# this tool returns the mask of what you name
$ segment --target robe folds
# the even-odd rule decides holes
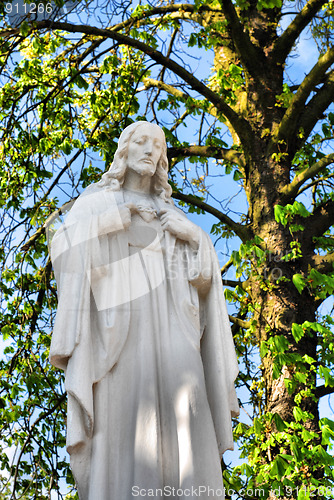
[[[65,386],[68,396],[67,446],[80,500],[130,500],[140,491],[157,491],[155,498],[188,498],[190,489],[202,487],[202,498],[224,498],[219,457],[226,449],[233,449],[231,418],[239,413],[234,384],[238,371],[236,357],[221,282],[218,260],[210,238],[197,226],[200,248],[196,249],[161,228],[158,213],[166,207],[185,217],[181,211],[156,196],[133,201],[139,208],[133,216],[130,228],[124,229],[119,210],[126,201],[124,191],[91,185],[76,201],[51,243],[51,254],[58,290],[58,307],[50,351],[50,362],[65,371]]]

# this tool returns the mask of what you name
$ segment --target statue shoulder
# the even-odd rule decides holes
[[[72,211],[83,211],[83,213],[99,214],[120,204],[122,204],[124,199],[123,192],[119,190],[118,191],[110,189],[110,187],[101,185],[98,183],[94,183],[87,187],[80,195],[77,199],[72,208]]]
[[[81,193],[79,198],[82,198],[86,196],[97,192],[101,192],[101,191],[103,188],[99,186],[99,182],[98,182],[91,184]]]

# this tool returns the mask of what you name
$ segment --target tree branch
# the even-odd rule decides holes
[[[303,136],[296,142],[296,149],[299,149],[306,141],[319,119],[334,99],[334,70],[331,70],[326,77],[324,83],[318,92],[312,98],[304,109],[298,121],[298,128],[303,130]]]
[[[179,99],[185,100],[189,98],[189,94],[186,93],[169,84],[165,83],[165,82],[146,77],[145,76],[142,80],[144,84],[144,88],[138,88],[137,91],[146,90],[147,90],[153,87],[158,89],[163,90]]]
[[[229,320],[234,324],[241,327],[242,328],[246,329],[250,328],[251,324],[249,321],[245,321],[239,318],[229,315]]]
[[[299,124],[300,115],[304,109],[305,102],[315,87],[321,80],[326,71],[334,63],[334,47],[331,47],[324,55],[320,57],[315,65],[299,86],[298,90],[294,96],[282,119],[281,123],[273,137],[272,143],[280,139],[286,140],[288,138],[294,136],[296,129]]]
[[[44,225],[40,227],[36,230],[36,231],[22,247],[22,251],[26,252],[33,244],[38,238],[39,236],[45,232],[45,227]]]
[[[334,200],[329,200],[324,203],[316,207],[313,213],[307,220],[307,227],[308,233],[314,237],[318,237],[323,235],[330,227],[334,225]]]
[[[223,285],[228,287],[235,288],[237,286],[239,286],[243,283],[236,280],[231,280],[223,279]]]
[[[251,147],[249,136],[251,129],[249,125],[245,119],[240,117],[217,93],[213,91],[182,66],[175,61],[165,56],[159,51],[154,49],[142,41],[135,39],[111,29],[101,29],[94,26],[82,25],[76,25],[64,22],[55,22],[48,19],[43,21],[35,22],[31,28],[31,32],[38,30],[48,29],[66,31],[72,33],[82,33],[116,40],[118,43],[130,46],[143,52],[153,60],[159,64],[169,69],[186,82],[192,89],[200,94],[215,106],[229,121],[238,135],[241,141],[247,144]],[[19,28],[13,29],[0,32],[0,37],[3,37],[5,32],[9,37],[19,33]]]
[[[232,280],[227,280],[223,278],[223,285],[229,287],[234,288],[238,286],[239,286],[244,290],[246,290],[249,283],[249,281],[248,280],[244,281]]]
[[[334,162],[334,152],[324,157],[307,169],[301,173],[295,176],[291,183],[283,188],[282,193],[284,197],[284,202],[287,202],[296,197],[298,193],[300,187],[309,179],[315,177],[319,173],[326,167]]]
[[[316,387],[315,390],[315,397],[318,399],[327,395],[334,393],[334,387],[333,387],[322,385],[323,386]]]
[[[234,221],[231,218],[224,214],[219,210],[211,206],[205,202],[201,200],[195,196],[189,194],[185,194],[178,192],[173,192],[172,196],[176,199],[180,200],[192,205],[196,206],[213,215],[216,217],[224,224],[234,231],[237,236],[244,242],[251,238],[251,232],[250,228]]]
[[[204,157],[208,157],[225,160],[242,166],[244,165],[241,154],[236,151],[232,149],[227,149],[215,146],[206,146],[193,145],[189,146],[185,146],[175,147],[168,148],[168,155],[171,159],[179,156],[188,157],[195,156]]]
[[[314,180],[302,188],[298,191],[297,196],[298,196],[303,192],[315,185],[328,180],[329,179],[334,177],[334,173],[326,176],[321,177]]]
[[[311,266],[321,273],[326,274],[334,271],[334,252],[332,252],[325,255],[314,255],[311,261]]]
[[[144,77],[143,80],[144,86],[137,89],[138,93],[143,90],[147,90],[153,87],[160,89],[158,90],[163,90],[181,100],[185,101],[191,96],[185,92],[182,91],[171,85],[159,80],[151,79],[153,78]],[[195,102],[199,109],[203,110],[207,113],[217,118],[217,109],[214,105],[207,107],[207,101],[204,101],[192,99],[193,102]]]
[[[301,33],[313,18],[316,12],[319,11],[322,6],[327,3],[327,0],[309,0],[300,12],[296,16],[277,41],[271,55],[276,59],[278,63],[283,63],[293,47],[295,42]]]
[[[233,260],[231,256],[228,261],[222,266],[221,271],[222,277],[228,269],[233,265]]]
[[[143,20],[148,19],[153,16],[170,14],[171,13],[180,13],[180,18],[184,19],[184,13],[196,14],[196,16],[192,16],[191,19],[196,20],[197,15],[203,12],[221,12],[221,8],[213,8],[207,5],[202,5],[198,8],[191,4],[178,3],[180,4],[172,4],[164,6],[158,7],[154,7],[139,14],[131,16],[130,18],[114,26],[113,29],[119,31],[128,27],[131,27],[139,21]]]
[[[228,22],[228,27],[236,49],[246,71],[254,77],[260,77],[260,81],[262,79],[261,74],[261,69],[265,62],[265,57],[263,51],[254,45],[244,28],[238,16],[234,6],[231,0],[221,0],[221,5],[225,16]]]

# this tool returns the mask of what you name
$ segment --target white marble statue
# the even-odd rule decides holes
[[[159,127],[147,122],[136,122],[125,129],[121,135],[113,163],[99,182],[88,187],[73,205],[65,221],[52,240],[51,254],[58,287],[58,307],[50,353],[51,364],[66,371],[66,389],[68,397],[67,446],[80,500],[130,500],[135,497],[187,499],[197,497],[215,499],[224,499],[220,457],[225,450],[233,448],[231,417],[239,414],[234,382],[238,369],[222,287],[219,265],[211,240],[200,228],[188,220],[184,213],[174,206],[167,178],[168,168],[164,133]]]

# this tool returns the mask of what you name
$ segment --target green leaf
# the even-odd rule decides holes
[[[71,143],[70,143],[68,138],[66,138],[63,143],[62,143],[60,147],[61,147],[62,151],[67,155],[71,153],[72,149],[72,147]]]
[[[31,29],[27,21],[23,21],[20,26],[20,32],[23,37],[25,37],[30,33],[30,29]]]
[[[288,378],[285,378],[284,381],[285,386],[289,394],[293,394],[294,388],[295,390],[295,385],[294,381]]]
[[[314,433],[309,432],[307,429],[303,428],[301,433],[303,441],[306,443],[317,437],[318,436]]]
[[[305,333],[303,326],[295,323],[293,323],[292,326],[292,334],[297,343],[304,335]],[[300,291],[295,283],[294,283],[297,288],[300,294]]]
[[[291,446],[291,450],[297,461],[299,462],[301,461],[303,457],[300,446],[295,443],[292,443]]]
[[[263,428],[261,423],[258,418],[255,418],[254,421],[254,426],[255,434],[260,435],[261,435]]]
[[[74,80],[75,83],[80,89],[83,88],[86,90],[88,89],[89,85],[86,81],[81,75],[77,75]]]
[[[282,335],[277,335],[273,337],[272,337],[271,341],[273,341],[276,351],[276,352],[281,353],[285,352],[288,348],[289,347],[289,343],[287,339]]]
[[[294,274],[292,278],[292,281],[295,286],[300,294],[301,294],[306,285],[306,281],[304,277],[300,274]]]
[[[286,461],[284,460],[279,456],[277,456],[274,461],[270,471],[268,475],[272,478],[277,478],[279,481],[285,474],[285,472],[288,465]]]
[[[318,369],[320,377],[324,379],[325,383],[325,387],[332,386],[334,385],[334,378],[332,375],[331,369],[328,367],[323,365],[319,365],[319,369]]]
[[[233,175],[233,179],[234,181],[238,181],[238,180],[243,178],[243,177],[240,171],[239,170],[235,170]]]
[[[307,420],[309,417],[309,413],[305,411],[303,411],[300,407],[296,406],[293,409],[293,413],[294,417],[297,422]]]
[[[267,346],[267,342],[265,341],[261,341],[260,346],[260,352],[261,358],[263,358],[268,354],[269,350]]]
[[[281,223],[285,225],[284,222],[285,219],[284,214],[284,210],[283,206],[277,204],[277,205],[274,206],[274,213],[276,222]]]
[[[306,384],[307,380],[307,374],[305,373],[297,372],[294,374],[294,378],[299,382],[303,384]]]
[[[330,442],[334,440],[334,431],[327,425],[325,425],[321,427],[322,435],[322,439],[321,443],[322,445],[326,445],[330,444]]]
[[[303,203],[296,201],[295,201],[293,205],[293,212],[305,218],[306,217],[307,217],[310,215],[308,211],[303,204]]]
[[[275,413],[273,416],[273,419],[276,427],[278,431],[279,432],[283,432],[286,428],[286,424],[283,420],[279,414]]]

